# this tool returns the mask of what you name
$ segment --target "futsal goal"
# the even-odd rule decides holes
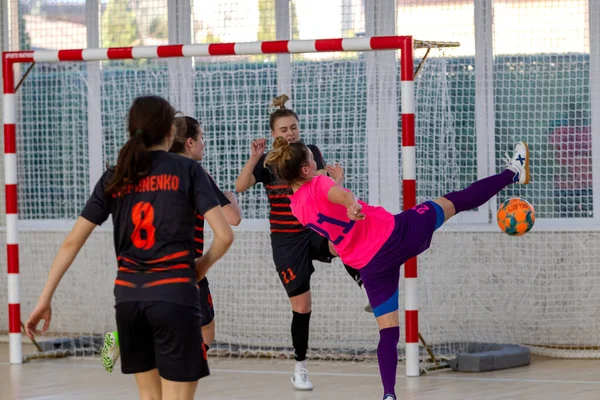
[[[452,62],[451,42],[422,42],[406,35],[357,38],[179,45],[98,49],[8,52],[3,54],[4,122],[4,168],[6,200],[5,233],[8,271],[5,294],[8,298],[8,332],[12,364],[38,356],[95,355],[104,332],[115,330],[112,285],[116,270],[110,222],[96,231],[90,238],[56,292],[50,332],[36,343],[37,351],[23,357],[21,324],[35,305],[53,257],[107,163],[114,164],[118,150],[126,140],[125,117],[134,96],[151,93],[163,96],[185,113],[199,118],[204,127],[207,147],[204,165],[224,191],[230,189],[247,158],[252,139],[268,136],[269,101],[283,92],[291,96],[291,107],[300,115],[301,135],[306,142],[318,144],[328,162],[341,162],[346,172],[346,183],[359,197],[397,212],[414,206],[418,201],[456,189],[479,176],[459,131],[462,122],[452,101],[453,75],[472,73],[458,69]],[[518,241],[493,230],[467,231],[457,226],[437,233],[431,250],[419,259],[407,262],[401,284],[402,354],[409,376],[419,375],[420,363],[446,360],[473,342],[514,343],[530,345],[552,355],[595,355],[600,339],[587,302],[598,298],[595,287],[582,270],[563,275],[562,267],[555,262],[558,250],[551,243],[560,234],[549,232],[533,233]],[[216,356],[292,356],[289,334],[290,309],[272,262],[267,219],[267,202],[260,187],[239,196],[244,218],[231,251],[209,273],[216,311],[217,337],[211,352]],[[312,284],[314,302],[309,358],[362,360],[375,357],[378,335],[374,317],[361,309],[366,299],[336,260],[332,265],[318,264]],[[596,255],[563,245],[561,252],[573,251],[587,269]],[[523,264],[524,256],[538,259],[534,269]],[[282,61],[272,55],[292,55]],[[482,217],[476,212],[460,218]],[[590,241],[599,237],[586,233]],[[430,57],[422,63],[426,50]]]

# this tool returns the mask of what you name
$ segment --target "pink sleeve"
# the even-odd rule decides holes
[[[321,175],[314,178],[313,177],[314,185],[315,196],[318,201],[324,202],[328,201],[328,193],[331,188],[336,185],[332,178],[325,176]]]

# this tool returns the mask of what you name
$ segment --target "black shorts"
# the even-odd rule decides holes
[[[310,277],[314,271],[314,267],[312,261],[315,260],[326,263],[330,263],[334,257],[329,250],[329,241],[312,230],[307,230],[299,234],[291,235],[271,234],[271,239],[274,262],[280,279],[289,297],[293,297],[304,293],[310,290]]]
[[[205,326],[209,324],[213,321],[215,315],[212,298],[207,277],[198,282],[199,290],[199,295],[201,318],[201,325]]]
[[[157,368],[161,377],[170,381],[185,382],[192,382],[209,375],[205,347],[202,340],[200,312],[198,308],[165,302],[124,302],[116,305],[116,317],[120,346],[121,369],[124,374],[129,374],[145,372]]]

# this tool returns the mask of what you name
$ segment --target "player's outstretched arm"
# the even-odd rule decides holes
[[[228,223],[233,226],[238,226],[241,221],[241,210],[234,194],[230,191],[224,191],[223,193],[225,197],[229,200],[230,204],[222,207],[223,213]]]
[[[202,257],[196,259],[195,263],[197,275],[199,279],[203,278],[209,268],[225,254],[233,242],[234,238],[233,232],[222,211],[221,207],[214,207],[204,213],[205,222],[206,220],[214,234],[214,238],[208,251],[206,251]]]
[[[50,324],[51,316],[52,312],[51,307],[51,302],[55,291],[62,278],[71,265],[73,261],[93,230],[97,225],[80,216],[76,222],[71,231],[62,244],[51,266],[47,280],[36,307],[29,317],[25,325],[25,330],[28,337],[33,338],[34,335],[46,332]],[[42,319],[45,321],[41,331],[37,331],[37,326]]]
[[[256,184],[256,179],[253,174],[254,169],[264,153],[266,146],[266,139],[255,139],[251,145],[251,154],[249,159],[241,171],[236,181],[236,192],[241,193],[245,191]]]
[[[366,217],[359,211],[363,208],[358,203],[353,193],[345,190],[338,186],[332,186],[329,190],[327,194],[328,200],[333,203],[343,205],[347,210],[347,214],[349,219],[354,220],[360,220]]]

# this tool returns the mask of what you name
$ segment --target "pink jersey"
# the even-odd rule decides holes
[[[353,221],[348,218],[346,207],[328,201],[328,192],[336,183],[328,176],[317,176],[302,186],[290,197],[292,213],[303,225],[314,230],[332,242],[343,263],[357,269],[364,267],[374,256],[388,239],[395,225],[394,216],[382,207],[372,206],[361,201],[357,201],[362,207],[362,212],[365,216],[365,220]]]

